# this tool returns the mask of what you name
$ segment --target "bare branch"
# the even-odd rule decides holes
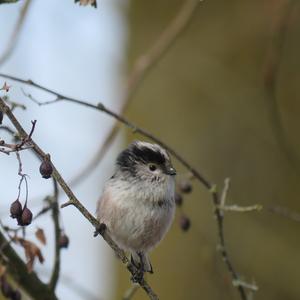
[[[271,213],[276,214],[291,220],[293,221],[300,222],[300,213],[287,208],[282,206],[277,205],[273,205],[269,207],[268,208],[268,209]]]
[[[27,0],[23,6],[16,24],[11,37],[10,38],[9,42],[6,48],[0,57],[0,66],[8,60],[12,54],[16,46],[25,20],[29,10],[30,5],[32,1],[33,0]],[[5,0],[7,1],[0,1],[0,5],[2,3],[7,3],[18,2],[15,0],[16,1],[11,1]]]
[[[50,205],[52,206],[52,215],[54,227],[55,241],[55,253],[54,264],[49,284],[48,284],[51,291],[55,292],[56,285],[59,278],[60,270],[60,253],[61,249],[59,243],[60,235],[61,231],[59,221],[59,213],[58,200],[59,192],[57,183],[55,179],[53,179],[54,191],[53,197],[51,197],[51,201]]]
[[[10,274],[23,289],[30,295],[32,299],[37,300],[43,299],[46,300],[58,300],[56,296],[53,292],[49,290],[48,286],[40,281],[36,274],[34,272],[28,273],[27,267],[23,260],[18,256],[14,250],[10,245],[10,244],[5,238],[0,231],[0,238],[1,252],[5,257],[9,259],[9,263],[7,264],[7,268]]]
[[[0,0],[0,4],[10,4],[15,3],[21,1],[19,0]]]
[[[132,298],[136,292],[139,288],[139,285],[135,284],[132,284],[130,288],[126,291],[123,297],[123,300],[128,300],[132,299]]]
[[[263,207],[262,206],[262,205],[257,204],[249,206],[241,206],[237,205],[233,204],[235,205],[223,205],[218,206],[219,209],[223,211],[243,212],[261,211]]]
[[[274,135],[277,140],[278,145],[291,167],[295,169],[295,165],[299,175],[300,159],[294,151],[293,152],[292,146],[288,140],[282,121],[276,94],[276,89],[278,85],[278,80],[282,59],[284,52],[284,48],[288,31],[289,20],[295,6],[298,2],[294,0],[284,0],[278,7],[277,11],[274,15],[271,34],[272,37],[269,45],[266,51],[265,59],[263,67],[263,81],[267,98],[267,103],[270,115],[270,120]]]

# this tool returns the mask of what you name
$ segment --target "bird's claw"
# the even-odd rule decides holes
[[[131,281],[134,283],[138,283],[142,281],[144,278],[144,271],[141,269],[136,269],[136,272],[133,273],[131,277]]]
[[[99,225],[95,227],[94,236],[95,237],[99,235],[99,234],[102,235],[103,235],[103,234],[105,231],[107,227],[105,223],[100,223]]]

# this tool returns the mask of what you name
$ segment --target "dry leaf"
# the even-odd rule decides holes
[[[44,245],[46,245],[46,237],[42,228],[38,228],[35,233],[35,235],[40,242]]]
[[[95,0],[75,0],[75,3],[79,2],[79,4],[84,6],[88,5],[95,6],[93,7],[97,8],[97,1]]]
[[[38,258],[39,262],[42,263],[44,262],[44,258],[39,247],[34,244],[33,242],[26,240],[22,238],[17,238],[17,240],[22,247],[23,247],[25,251],[25,255],[27,260],[27,268],[29,273],[33,271],[33,265],[36,258]]]

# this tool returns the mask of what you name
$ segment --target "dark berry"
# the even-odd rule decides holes
[[[11,204],[10,209],[10,213],[12,218],[16,218],[21,216],[22,214],[22,206],[19,200],[18,199],[16,200]]]
[[[191,225],[190,219],[187,217],[183,215],[180,218],[179,222],[180,224],[181,229],[184,231],[188,231]]]
[[[3,113],[4,112],[0,111],[0,124],[2,124],[3,118]]]
[[[45,160],[41,163],[40,168],[40,174],[41,174],[43,178],[47,179],[51,177],[53,170],[53,168],[49,160]]]
[[[69,243],[69,239],[67,235],[63,233],[62,233],[59,239],[59,244],[60,248],[68,248]]]
[[[176,205],[180,207],[181,206],[183,202],[183,198],[181,194],[177,193],[175,193],[175,201]]]
[[[179,188],[182,193],[190,193],[192,190],[192,186],[190,182],[191,181],[186,180],[182,180],[179,184]]]
[[[30,224],[31,224],[32,220],[32,212],[26,207],[25,207],[22,213],[21,220],[21,224],[18,225],[26,226]]]

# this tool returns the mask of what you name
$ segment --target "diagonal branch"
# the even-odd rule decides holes
[[[53,180],[54,190],[54,194],[52,198],[51,196],[51,200],[50,204],[52,208],[52,215],[54,227],[55,243],[55,253],[54,264],[49,284],[48,284],[50,289],[54,292],[56,287],[59,276],[60,270],[60,251],[61,249],[59,244],[60,234],[61,233],[59,221],[59,215],[58,198],[59,192],[58,185],[55,179]]]
[[[29,273],[26,265],[10,245],[1,232],[0,231],[0,236],[1,254],[8,258],[9,262],[7,266],[9,273],[16,281],[34,300],[38,300],[42,299],[47,300],[58,300],[55,294],[49,288],[46,284],[42,283],[34,272]]]
[[[25,20],[29,10],[30,5],[32,1],[33,0],[27,0],[23,6],[16,24],[7,46],[6,47],[4,51],[0,57],[0,66],[8,60],[12,54],[16,46]]]

